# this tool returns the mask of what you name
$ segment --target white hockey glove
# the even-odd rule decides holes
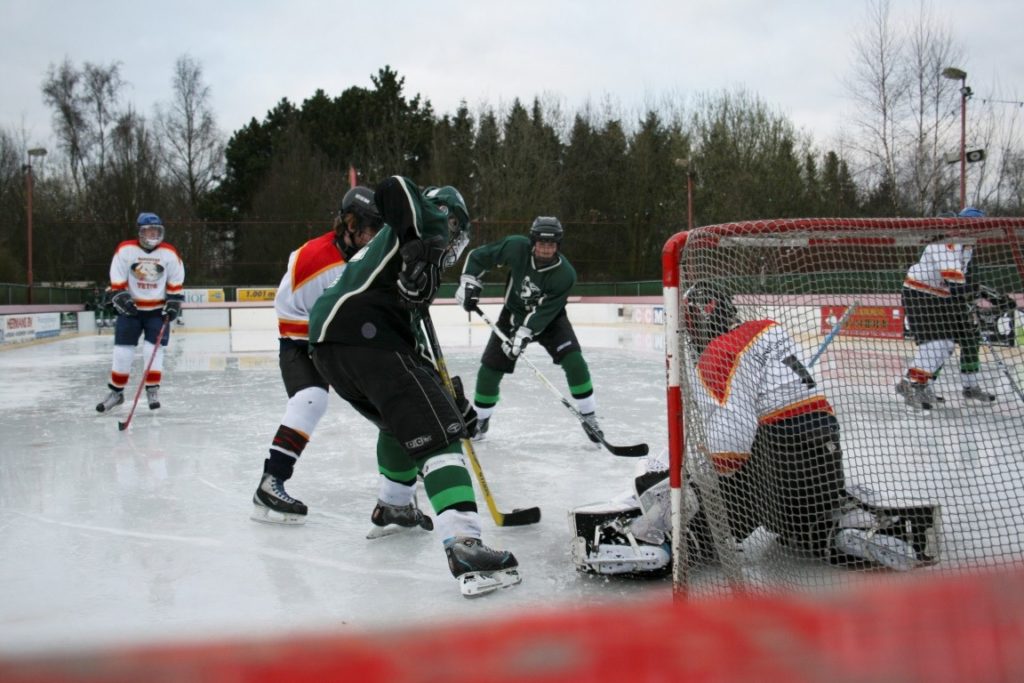
[[[138,309],[131,295],[128,291],[118,291],[111,299],[111,303],[119,315],[133,316],[138,314]]]
[[[506,356],[510,359],[515,360],[520,355],[527,345],[532,339],[532,330],[521,325],[516,331],[514,337],[509,341],[503,342],[502,349]]]
[[[478,277],[470,274],[463,274],[460,278],[460,282],[455,294],[455,298],[467,312],[473,311],[478,305],[482,289],[482,284]]]

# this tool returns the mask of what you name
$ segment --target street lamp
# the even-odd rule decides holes
[[[687,182],[687,229],[693,231],[693,173],[690,159],[677,158],[675,161],[676,166],[685,169]]]
[[[960,148],[960,210],[964,209],[966,205],[966,107],[967,99],[972,95],[972,91],[965,83],[967,73],[959,68],[947,67],[940,73],[944,77],[953,80],[959,80],[961,84],[960,92],[961,96],[961,125]]]
[[[44,157],[47,153],[47,149],[39,147],[27,150],[29,161],[25,167],[27,200],[26,198],[27,217],[27,303],[32,304],[33,270],[33,212],[32,203],[33,199],[34,179],[32,165],[32,158],[37,157]]]

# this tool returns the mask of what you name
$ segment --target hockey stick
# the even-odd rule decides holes
[[[986,346],[995,359],[997,365],[1008,381],[1014,392],[1021,401],[1024,402],[1024,393],[1017,383],[1014,379],[1003,359],[1001,353],[998,352],[986,335],[983,339]]]
[[[646,456],[650,450],[647,443],[624,446],[617,446],[609,443],[600,432],[593,429],[583,416],[562,394],[527,356],[521,353],[518,357],[526,362],[536,375],[561,402],[580,422],[583,429],[589,437],[599,442],[613,455],[625,457],[639,457]],[[507,336],[485,315],[479,307],[474,307],[473,311],[478,314],[500,340],[506,343],[511,343]]]
[[[163,318],[163,323],[155,343],[153,351],[144,371],[130,411],[125,421],[117,423],[119,431],[123,431],[127,429],[131,421],[135,411],[147,377],[163,340],[164,334],[167,330],[169,322],[169,318],[165,315]]]
[[[463,448],[470,462],[492,517],[497,526],[519,526],[533,524],[540,521],[541,513],[539,507],[532,507],[523,509],[517,508],[511,512],[503,513],[497,507],[469,438],[462,438]],[[456,395],[453,383],[447,369],[434,326],[428,310],[424,309],[421,313],[423,325],[431,352],[434,358],[436,368],[441,377],[443,384],[454,401]]]
[[[812,368],[820,357],[839,333],[860,304],[860,300],[854,300],[844,313],[832,328],[821,343],[807,365],[808,368]]]

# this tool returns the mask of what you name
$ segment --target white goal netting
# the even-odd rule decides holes
[[[1024,363],[1020,347],[1022,294],[1024,218],[791,219],[706,226],[671,238],[663,251],[670,456],[678,474],[674,577],[677,587],[697,595],[725,591],[818,590],[870,577],[916,572],[961,572],[1021,562],[1024,557]],[[684,509],[679,485],[695,491],[700,510]],[[930,268],[948,279],[935,286],[922,273]],[[945,308],[921,308],[921,292]],[[728,335],[717,314],[730,317]],[[904,304],[917,318],[911,329]]]

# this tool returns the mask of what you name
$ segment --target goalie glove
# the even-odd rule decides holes
[[[461,379],[459,376],[451,377],[455,395],[454,397],[456,405],[462,416],[467,432],[467,436],[471,436],[475,433],[478,419],[477,413],[471,402],[466,399]]]
[[[516,331],[514,337],[508,341],[502,343],[502,350],[509,359],[515,360],[520,355],[527,345],[532,339],[532,330],[521,325]]]
[[[138,314],[138,309],[131,295],[128,291],[120,291],[112,296],[111,303],[119,315],[133,316]]]
[[[459,285],[455,293],[455,298],[467,312],[473,311],[478,305],[482,289],[482,284],[477,276],[466,274],[462,274]]]
[[[440,282],[440,263],[444,253],[443,238],[431,238],[427,240],[415,239],[408,242],[399,250],[403,262],[402,269],[398,277],[398,287],[403,300],[413,309],[429,305],[436,295]]]
[[[168,322],[172,322],[179,317],[182,307],[184,296],[179,294],[168,295],[163,308],[163,315],[167,318]]]

